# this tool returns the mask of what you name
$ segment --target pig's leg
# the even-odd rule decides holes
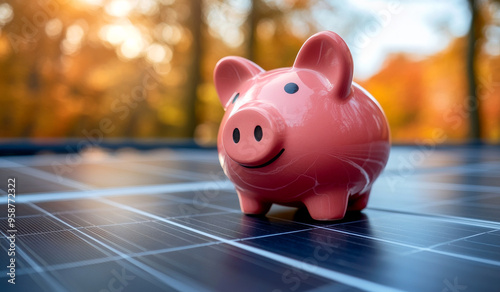
[[[243,213],[250,215],[265,215],[269,210],[272,204],[270,203],[260,201],[253,198],[242,193],[241,191],[237,190],[238,198],[239,196],[240,207]]]
[[[324,193],[318,194],[314,194],[306,198],[304,202],[308,210],[311,217],[316,220],[338,220],[343,218],[345,214],[347,208],[348,194],[345,189],[342,190],[336,189]]]
[[[354,196],[354,199],[350,199],[347,210],[350,211],[360,211],[364,209],[367,205],[370,193],[370,190],[368,190],[364,192]]]

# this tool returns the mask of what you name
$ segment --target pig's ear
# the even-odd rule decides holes
[[[263,69],[251,61],[241,57],[230,56],[222,59],[218,62],[214,70],[214,83],[221,103],[225,110],[229,105],[229,101],[236,93],[241,83],[264,71]]]
[[[353,63],[351,54],[349,48],[340,36],[333,32],[328,31],[324,31],[311,36],[302,46],[297,56],[293,66],[296,68],[304,68],[313,70],[322,73],[330,82],[335,95],[341,98],[346,98],[350,95],[353,75]]]

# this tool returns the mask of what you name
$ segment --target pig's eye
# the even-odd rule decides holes
[[[239,96],[239,93],[236,93],[236,94],[233,99],[232,101],[233,105]]]
[[[285,92],[289,94],[293,94],[297,92],[299,89],[298,85],[294,83],[290,83],[286,84],[284,88]]]

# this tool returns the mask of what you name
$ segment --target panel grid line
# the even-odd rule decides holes
[[[363,279],[344,274],[326,269],[283,256],[234,241],[228,240],[221,237],[204,232],[161,217],[121,204],[109,200],[104,198],[99,198],[98,200],[104,203],[130,211],[138,213],[164,222],[214,239],[238,248],[281,263],[301,269],[309,273],[313,274],[357,288],[369,291],[379,290],[390,291],[400,291],[400,290]]]
[[[133,258],[131,258],[124,253],[85,233],[79,230],[75,229],[71,225],[56,217],[51,214],[44,209],[37,206],[31,203],[29,203],[32,207],[46,214],[56,220],[78,232],[82,236],[77,236],[84,240],[83,236],[93,241],[101,246],[106,249],[105,250],[97,246],[97,248],[107,254],[107,250],[115,254],[121,257],[121,259],[125,260],[137,268],[142,270],[155,277],[159,281],[169,286],[181,291],[206,291],[206,289],[202,287],[196,285],[196,288],[181,282],[180,281],[169,276],[156,270]]]

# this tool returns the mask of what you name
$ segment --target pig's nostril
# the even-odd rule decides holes
[[[261,141],[263,136],[263,132],[261,127],[260,126],[256,126],[254,130],[254,136],[257,142]]]
[[[236,144],[237,143],[240,141],[240,132],[238,128],[235,128],[233,131],[233,140]]]

